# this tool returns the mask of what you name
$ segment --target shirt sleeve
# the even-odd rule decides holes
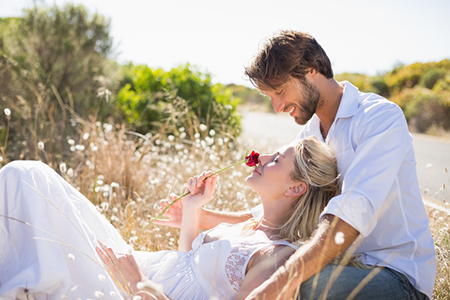
[[[407,124],[402,111],[397,105],[391,102],[382,102],[365,108],[363,115],[357,116],[352,125],[351,139],[354,152],[353,158],[349,164],[342,181],[342,194],[332,198],[320,217],[321,220],[325,214],[333,214],[349,224],[364,236],[368,236],[375,227],[379,218],[389,207],[390,202],[395,200],[389,196],[397,186],[397,178],[401,165],[412,146],[412,138],[408,130]]]

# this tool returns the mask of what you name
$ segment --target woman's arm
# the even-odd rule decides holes
[[[222,223],[236,224],[242,222],[244,222],[253,217],[250,212],[226,212],[204,209],[206,208],[200,208],[200,218],[199,227],[203,229],[210,229]],[[176,228],[180,228],[183,214],[183,199],[180,200],[174,203],[164,214],[165,219],[158,219],[153,222],[153,224],[168,226]],[[169,197],[170,202],[167,200],[162,200],[160,203],[160,213],[165,208],[173,201],[179,197],[173,193]]]
[[[237,295],[234,299],[235,300],[245,299],[252,291],[272,276],[280,266],[282,266],[295,251],[291,246],[279,245],[274,247],[273,251],[260,251],[252,256],[252,257],[247,268],[247,272],[242,285]]]
[[[203,172],[201,176],[197,177],[197,176],[190,178],[188,184],[188,190],[191,193],[184,197],[183,204],[183,216],[181,223],[179,246],[178,250],[187,252],[191,250],[191,245],[193,241],[198,235],[202,205],[203,205],[210,201],[215,189],[215,185],[217,181],[217,175],[207,178],[213,172]]]

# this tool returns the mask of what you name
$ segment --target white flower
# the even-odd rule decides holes
[[[344,233],[342,232],[337,232],[335,236],[335,243],[338,245],[340,245],[344,243]]]
[[[87,131],[85,134],[84,132],[83,139],[86,140],[89,138],[90,135]]]
[[[71,146],[75,145],[75,140],[71,139],[67,139],[69,140],[67,141],[69,145],[73,145]]]
[[[207,130],[207,126],[204,124],[200,124],[199,128],[200,128],[201,131],[203,131]]]
[[[61,172],[62,173],[66,173],[67,169],[67,167],[65,163],[64,162],[60,164],[59,168]]]
[[[175,139],[176,138],[172,135],[169,135],[168,137],[169,141],[174,141]]]
[[[104,295],[101,291],[97,291],[94,293],[97,298],[102,298]]]
[[[70,167],[67,171],[67,175],[70,177],[73,177],[74,173],[73,169],[71,168]]]
[[[4,114],[8,117],[9,115],[10,117],[11,111],[9,108],[5,108],[4,110]]]
[[[214,136],[215,134],[215,130],[211,129],[209,133],[210,136]]]
[[[75,260],[75,256],[71,253],[70,254],[69,252],[68,257],[71,261],[74,261]]]
[[[39,150],[44,150],[45,146],[44,142],[40,141],[39,141],[37,145]]]
[[[79,144],[75,146],[75,149],[78,151],[82,151],[86,148],[85,147],[84,145],[79,145]]]

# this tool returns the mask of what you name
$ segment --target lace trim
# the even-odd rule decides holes
[[[268,243],[266,242],[242,242],[234,247],[230,252],[226,260],[225,265],[225,272],[228,279],[231,285],[234,290],[239,291],[240,288],[244,280],[245,274],[245,267],[247,262],[254,251],[260,248],[260,245]]]

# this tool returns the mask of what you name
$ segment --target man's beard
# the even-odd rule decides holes
[[[320,104],[320,97],[321,99],[320,91],[316,87],[311,84],[305,79],[299,79],[301,87],[301,98],[298,99],[298,103],[300,116],[295,116],[295,122],[301,125],[305,125],[312,117],[315,113]]]

